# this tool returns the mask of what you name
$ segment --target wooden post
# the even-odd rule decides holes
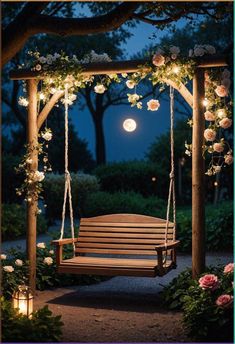
[[[28,110],[28,115],[27,128],[28,142],[29,148],[31,151],[31,156],[32,162],[31,167],[31,171],[36,171],[38,168],[38,152],[36,148],[38,143],[37,113],[37,82],[34,78],[27,81],[28,101],[29,101]],[[29,261],[29,284],[34,294],[36,287],[36,241],[37,219],[37,207],[38,203],[37,200],[32,200],[32,202],[28,203],[27,210],[27,258]]]
[[[204,161],[202,154],[202,148],[204,140],[204,130],[205,126],[204,113],[204,107],[202,102],[205,96],[204,93],[204,72],[202,68],[197,68],[193,81],[193,129],[192,152],[192,277],[195,278],[204,271],[205,267],[205,211],[204,188],[204,176],[205,172]]]

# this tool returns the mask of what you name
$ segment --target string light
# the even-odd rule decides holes
[[[209,104],[209,102],[207,98],[205,98],[202,102],[202,103],[206,108]]]
[[[45,95],[41,92],[39,95],[40,100],[44,100],[45,99]]]
[[[176,74],[178,74],[180,71],[180,67],[178,66],[174,66],[172,69],[172,71]]]
[[[215,188],[216,187],[218,187],[218,182],[216,180],[214,183]]]

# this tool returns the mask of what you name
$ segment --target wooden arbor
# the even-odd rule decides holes
[[[192,108],[193,112],[193,129],[192,152],[192,269],[193,277],[196,278],[205,269],[205,215],[204,192],[204,160],[202,156],[203,135],[205,123],[203,114],[204,110],[202,102],[204,98],[204,69],[212,67],[221,67],[227,65],[226,58],[222,56],[209,56],[197,61],[197,66],[193,81],[193,94],[182,84],[177,86],[173,81],[166,79],[165,82],[175,88]],[[64,91],[57,91],[50,99],[39,114],[37,106],[37,89],[39,73],[28,70],[19,70],[10,72],[10,78],[14,80],[27,80],[28,100],[29,100],[28,111],[28,143],[31,150],[31,158],[33,161],[31,168],[32,172],[37,170],[38,164],[38,156],[36,148],[39,130],[57,101],[64,95]],[[27,253],[30,264],[29,275],[29,284],[33,291],[35,291],[36,270],[36,242],[37,220],[37,200],[28,204],[27,215]],[[136,72],[139,66],[147,61],[122,61],[91,64],[83,65],[83,75],[90,75],[120,73],[129,73]]]

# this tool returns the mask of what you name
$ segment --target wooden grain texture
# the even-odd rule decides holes
[[[204,93],[204,71],[198,67],[193,82],[193,127],[192,150],[192,276],[196,279],[205,269],[205,218],[204,179],[205,173],[204,160],[202,154],[202,146],[204,143],[204,136],[205,122],[203,113],[205,109],[202,103],[205,96]]]
[[[27,139],[30,153],[30,157],[32,160],[32,164],[30,164],[30,171],[33,172],[38,169],[38,152],[37,148],[38,140],[37,115],[37,81],[32,79],[27,81],[27,89],[29,105],[28,106],[27,134]],[[27,203],[27,238],[26,242],[27,258],[29,262],[29,285],[33,293],[35,293],[36,285],[36,251],[37,211],[37,207],[38,203],[37,199],[32,198],[32,201]]]

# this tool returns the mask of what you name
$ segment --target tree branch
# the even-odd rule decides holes
[[[4,30],[3,35],[2,63],[3,65],[11,59],[23,46],[29,37],[35,34],[42,33],[54,34],[62,36],[77,35],[84,35],[108,32],[119,27],[130,18],[134,11],[139,6],[139,2],[125,2],[117,5],[115,9],[104,15],[90,18],[62,18],[45,15],[40,14],[40,13],[48,3],[34,2],[36,3],[28,3],[12,23]]]
[[[63,96],[64,92],[65,91],[57,91],[50,99],[48,102],[41,111],[39,115],[38,114],[37,122],[38,130],[39,130],[46,119],[48,115],[53,108],[54,106],[61,97]]]

